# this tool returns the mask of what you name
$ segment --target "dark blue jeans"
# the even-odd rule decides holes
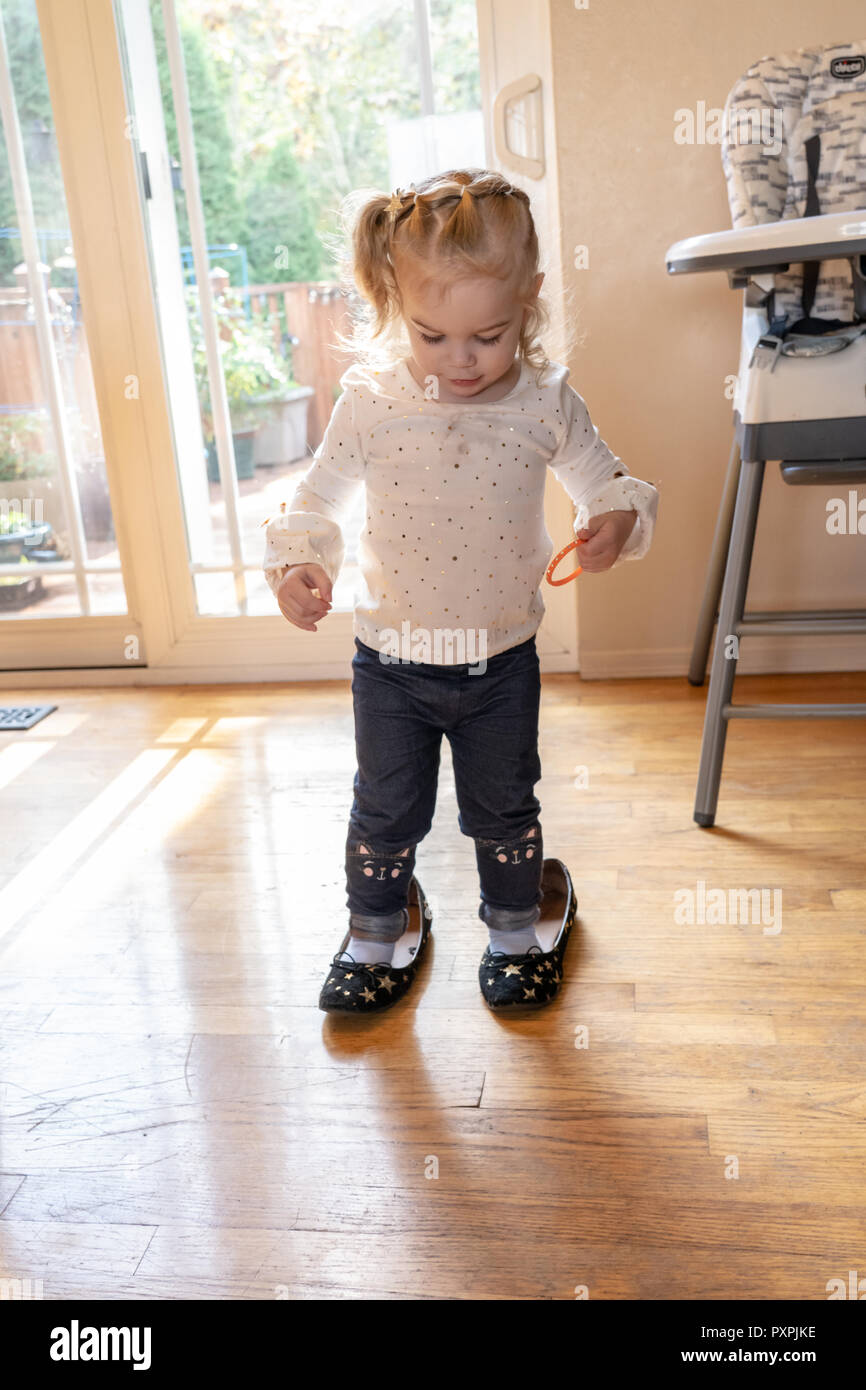
[[[442,733],[448,738],[452,756],[460,831],[475,840],[481,899],[478,916],[499,931],[534,925],[540,913],[543,854],[540,803],[532,790],[541,773],[538,745],[540,670],[534,637],[487,660],[484,672],[469,664],[385,663],[377,651],[356,639],[352,665],[357,767],[346,847],[347,903],[352,934],[360,939],[394,941],[406,930],[408,888],[415,866],[415,848],[431,828],[435,808]]]

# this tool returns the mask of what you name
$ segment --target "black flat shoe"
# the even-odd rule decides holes
[[[343,955],[351,934],[349,930],[333,960],[319,997],[319,1008],[325,1011],[364,1013],[379,1011],[390,1006],[406,994],[414,981],[418,966],[429,938],[432,912],[414,874],[409,884],[408,903],[409,922],[406,931],[396,942],[392,962],[371,964],[357,963]]]
[[[531,947],[528,953],[517,956],[508,956],[501,952],[491,952],[488,944],[479,966],[479,984],[485,1001],[491,1009],[537,1008],[550,1002],[558,992],[562,977],[563,959],[569,936],[576,919],[577,905],[569,872],[563,862],[555,858],[545,858],[543,866],[541,915],[534,928],[542,947]]]

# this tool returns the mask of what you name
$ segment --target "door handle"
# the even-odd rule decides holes
[[[531,73],[503,87],[495,97],[493,111],[493,127],[495,151],[499,161],[507,167],[534,179],[542,178],[545,171],[542,92],[541,77]],[[512,127],[512,133],[521,132],[523,149],[515,149],[509,142],[509,120]]]

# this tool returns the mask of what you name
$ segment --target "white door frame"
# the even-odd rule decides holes
[[[562,250],[550,24],[550,0],[476,0],[477,6],[482,99],[489,166],[499,170],[530,197],[546,272],[543,291],[551,310],[551,330],[544,344],[551,358],[565,362]],[[527,177],[517,165],[511,168],[496,157],[493,128],[493,113],[497,92],[531,73],[541,77],[545,169],[541,179]],[[542,671],[565,672],[578,671],[578,581],[554,587],[543,580],[541,587],[546,610],[536,641]],[[548,472],[545,500],[545,522],[556,552],[573,538],[574,505],[565,488]],[[557,577],[562,577],[573,569],[573,554],[560,564]]]

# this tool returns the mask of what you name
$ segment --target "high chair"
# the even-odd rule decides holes
[[[733,87],[726,101],[721,149],[734,230],[688,238],[671,246],[665,257],[670,275],[726,270],[730,287],[744,290],[740,360],[733,400],[734,435],[689,672],[692,685],[703,684],[714,621],[719,616],[705,716],[694,816],[700,826],[714,825],[728,722],[731,718],[864,717],[866,704],[733,704],[732,699],[739,640],[749,635],[866,633],[866,609],[744,612],[765,462],[778,459],[785,484],[854,486],[866,480],[866,40],[793,51],[757,61]]]

